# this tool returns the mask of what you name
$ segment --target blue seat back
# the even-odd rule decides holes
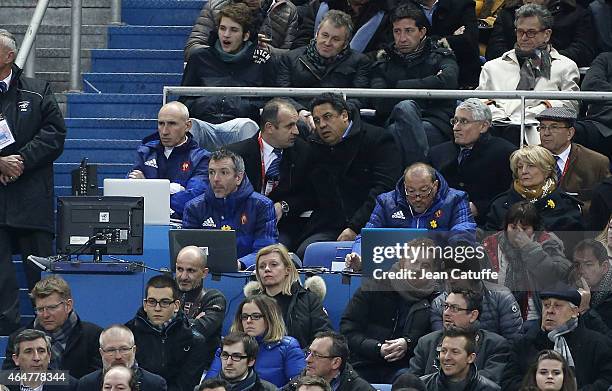
[[[343,262],[346,255],[351,252],[353,241],[343,241],[341,242],[319,242],[311,243],[306,249],[303,262],[303,267],[323,267],[331,269],[332,262]]]

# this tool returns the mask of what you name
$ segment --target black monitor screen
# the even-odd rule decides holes
[[[143,254],[144,204],[144,197],[106,196],[101,197],[91,196],[71,196],[69,197],[59,197],[57,203],[57,235],[56,246],[58,254],[103,254],[120,255]]]

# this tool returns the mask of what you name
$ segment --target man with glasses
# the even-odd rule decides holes
[[[451,188],[441,174],[432,167],[423,163],[416,163],[405,169],[403,178],[398,181],[395,190],[379,195],[376,199],[376,205],[365,228],[418,228],[438,231],[445,237],[449,245],[471,245],[477,243],[475,238],[476,225],[470,210],[468,197],[465,192]],[[345,257],[346,268],[351,268],[355,271],[361,270],[361,234],[354,243],[352,252]]]
[[[77,379],[102,367],[101,359],[97,351],[98,347],[98,341],[102,328],[92,323],[82,321],[73,309],[74,305],[70,288],[64,279],[58,276],[52,275],[37,282],[30,294],[34,303],[36,318],[26,327],[42,331],[51,338],[51,358],[49,368],[55,370],[66,370]],[[5,357],[11,357],[14,352],[14,342],[18,331],[9,338]],[[13,361],[4,359],[2,369],[10,369],[16,367]]]
[[[314,98],[310,105],[317,133],[311,138],[312,165],[308,177],[313,190],[309,193],[314,204],[314,210],[306,226],[297,254],[302,260],[306,247],[311,243],[325,241],[353,241],[357,235],[365,225],[373,209],[376,195],[392,189],[400,174],[399,151],[391,135],[383,129],[363,122],[357,109],[348,103],[340,94],[324,93]]]
[[[233,332],[223,338],[221,345],[221,350],[220,357],[222,369],[218,377],[228,382],[229,384],[228,390],[235,391],[272,391],[277,389],[274,385],[260,378],[254,369],[259,347],[257,341],[252,337],[243,332]]]
[[[549,150],[553,155],[556,161],[557,182],[560,189],[570,194],[574,195],[584,203],[584,213],[588,213],[592,191],[595,186],[610,175],[610,162],[607,157],[572,141],[575,134],[574,124],[577,118],[576,112],[570,109],[554,107],[543,111],[535,117],[541,122],[537,128],[540,134],[541,146]]]
[[[300,380],[305,376],[317,376],[323,378],[331,385],[333,390],[338,391],[374,391],[375,389],[356,372],[348,362],[349,356],[349,348],[346,339],[343,335],[333,331],[318,332],[306,353],[306,367],[301,375],[291,380],[281,391],[299,391]]]
[[[491,201],[499,194],[507,190],[512,182],[512,173],[508,164],[510,154],[517,148],[506,140],[490,135],[489,130],[492,123],[491,109],[479,99],[471,98],[460,103],[455,110],[455,116],[449,121],[453,128],[453,141],[448,141],[432,148],[429,155],[432,164],[448,182],[449,186],[467,192],[470,200],[469,204],[472,215],[478,225],[484,225]]]
[[[167,391],[166,381],[161,377],[144,369],[139,367],[135,360],[136,348],[133,334],[130,329],[123,325],[115,324],[103,330],[100,336],[100,346],[99,350],[103,365],[103,368],[93,372],[79,379],[77,391],[86,391],[102,389],[104,374],[112,367],[116,365],[121,365],[126,367],[132,369],[136,377],[136,384],[138,384],[141,390],[154,391]]]
[[[444,306],[444,323],[443,330],[434,331],[419,339],[415,351],[415,355],[410,361],[409,373],[421,376],[437,372],[440,367],[439,352],[444,332],[452,327],[463,329],[470,327],[476,328],[476,358],[475,363],[481,375],[495,382],[499,382],[509,354],[509,344],[506,339],[495,333],[480,328],[479,318],[482,311],[482,294],[478,292],[458,289],[453,289],[446,299]]]
[[[575,62],[560,54],[549,44],[554,19],[549,10],[538,4],[530,3],[522,6],[516,11],[515,23],[517,40],[515,48],[505,53],[500,57],[484,64],[477,89],[499,91],[525,90],[542,91],[577,91],[580,77],[578,68]],[[520,143],[519,128],[521,121],[521,101],[517,99],[496,99],[485,101],[491,108],[494,125],[499,127],[493,130],[516,145]],[[577,100],[526,99],[525,104],[525,124],[530,125],[537,124],[535,116],[546,108],[555,107],[563,107],[578,110],[579,104]],[[539,138],[535,128],[528,126],[526,134],[528,144],[539,144]]]
[[[210,365],[212,356],[204,338],[190,327],[189,321],[180,307],[180,293],[177,282],[169,275],[163,274],[152,277],[146,284],[143,306],[139,309],[134,319],[130,320],[126,325],[133,333],[136,347],[136,359],[139,366],[164,378],[170,391],[192,391],[198,383],[204,369]]]
[[[68,375],[60,382],[53,384],[48,384],[41,379],[39,375],[30,376],[27,374],[43,373],[49,370],[49,366],[51,357],[51,340],[43,331],[31,329],[25,329],[18,333],[14,342],[14,353],[11,359],[17,367],[27,378],[18,382],[21,384],[8,385],[8,391],[71,391],[76,390],[77,384],[77,380]],[[11,360],[8,356],[5,360]]]

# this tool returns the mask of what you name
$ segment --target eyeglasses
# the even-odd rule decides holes
[[[168,308],[174,301],[170,299],[163,299],[159,300],[159,301],[153,298],[148,298],[144,300],[144,303],[148,306],[153,308],[157,307],[158,303],[161,308]]]
[[[326,358],[330,359],[333,358],[338,357],[340,356],[330,355],[323,355],[316,352],[310,351],[312,350],[307,350],[305,353],[306,357],[311,356],[311,354],[314,358],[321,359]]]
[[[458,124],[462,126],[469,124],[469,123],[482,122],[482,120],[468,120],[464,118],[460,118],[452,117],[449,122],[453,126],[454,126]]]
[[[449,310],[453,313],[457,313],[460,311],[471,311],[471,309],[467,308],[462,308],[456,305],[452,305],[450,304],[446,303],[443,305],[444,311]]]
[[[109,348],[109,349],[100,348],[103,353],[107,355],[113,355],[118,352],[122,355],[125,355],[131,352],[135,346],[135,345],[130,346],[132,347]]]
[[[551,131],[549,132],[554,133],[559,132],[560,129],[566,129],[570,127],[568,126],[564,126],[552,125],[548,126],[544,125],[540,125],[536,128],[538,132]]]
[[[534,38],[537,34],[546,30],[547,29],[533,30],[534,29],[530,30],[515,29],[516,34],[518,38],[520,38],[524,35],[528,36],[526,37],[529,38]]]
[[[240,319],[243,321],[245,321],[249,319],[250,318],[255,321],[259,320],[263,318],[263,314],[259,313],[254,313],[250,314],[246,313],[244,313],[240,315]]]
[[[244,359],[248,357],[247,355],[242,355],[238,353],[234,353],[230,354],[224,351],[220,354],[220,358],[222,361],[226,361],[229,357],[232,361],[237,362],[239,362]]]
[[[52,305],[37,307],[35,309],[35,313],[37,314],[41,314],[46,311],[51,312],[55,312],[61,305],[67,303],[64,301],[62,301],[54,305]]]
[[[435,185],[435,184],[430,187],[428,191],[426,190],[419,191],[409,190],[405,188],[405,196],[412,199],[423,198],[428,198],[432,193],[434,189]]]

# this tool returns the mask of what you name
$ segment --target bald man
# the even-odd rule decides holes
[[[137,149],[138,159],[128,176],[131,179],[169,179],[171,183],[170,187],[171,191],[170,204],[172,211],[172,218],[181,220],[185,203],[203,193],[209,184],[208,177],[208,164],[210,153],[204,149],[200,148],[188,131],[191,126],[188,108],[180,102],[170,102],[163,106],[158,113],[158,132],[143,138],[141,146]]]
[[[77,391],[101,390],[102,388],[104,374],[113,366],[120,365],[133,369],[136,376],[136,381],[139,386],[139,389],[149,391],[167,391],[167,386],[166,381],[162,377],[141,368],[136,364],[135,356],[137,348],[135,344],[134,336],[131,330],[125,326],[119,324],[110,326],[101,332],[99,339],[100,346],[99,350],[102,360],[103,368],[93,372],[79,379]]]
[[[208,273],[206,253],[201,248],[194,246],[186,246],[178,253],[176,263],[176,279],[181,295],[181,308],[189,320],[192,328],[204,336],[207,344],[211,346],[210,352],[214,352],[219,343],[226,309],[226,299],[220,290],[204,288],[204,281]]]

